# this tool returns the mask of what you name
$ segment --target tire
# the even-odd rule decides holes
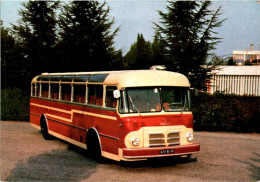
[[[94,130],[90,130],[87,135],[87,143],[86,141],[88,153],[92,159],[93,159],[99,163],[104,163],[104,157],[102,157],[100,144],[97,134]]]
[[[43,115],[42,115],[40,120],[41,130],[42,135],[45,140],[50,140],[51,138],[51,136],[48,131],[47,121],[45,116]]]

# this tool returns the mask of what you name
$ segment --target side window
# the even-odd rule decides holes
[[[105,103],[106,101],[106,107],[109,107],[116,108],[117,100],[118,99],[115,99],[113,95],[113,91],[117,89],[117,87],[113,86],[107,86],[106,89],[106,98]]]
[[[103,86],[101,85],[88,85],[88,103],[91,104],[100,105],[100,106],[102,105],[103,95]]]
[[[55,99],[59,99],[59,84],[51,84],[51,89],[50,98]]]
[[[36,95],[34,95],[39,97],[40,95],[40,84],[38,82],[36,85]]]
[[[41,86],[41,92],[42,92],[41,96],[47,98],[48,98],[49,92],[49,84],[45,83],[42,83]]]
[[[71,101],[71,85],[69,84],[62,84],[61,87],[61,99],[67,101]]]
[[[31,96],[36,96],[35,93],[35,88],[36,84],[31,84]]]
[[[86,99],[86,85],[74,85],[74,99],[73,97],[74,102],[76,102],[85,103]]]

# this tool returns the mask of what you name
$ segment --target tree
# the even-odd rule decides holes
[[[138,34],[137,37],[137,41],[134,43],[132,45],[130,49],[124,58],[125,58],[125,67],[128,69],[148,69],[152,66],[151,53],[151,44],[150,42],[145,40],[142,34]]]
[[[57,23],[56,16],[56,11],[59,7],[59,1],[30,1],[26,3],[22,3],[23,9],[18,12],[21,17],[18,21],[18,25],[12,25],[12,28],[20,47],[21,47],[21,51],[26,61],[24,63],[26,67],[26,71],[30,79],[35,76],[43,72],[54,72],[56,65],[54,64],[57,58],[55,48],[57,43],[56,28]]]
[[[60,44],[62,50],[61,54],[64,70],[71,71],[92,71],[113,69],[114,59],[119,57],[120,51],[118,52],[115,51],[113,45],[113,40],[119,28],[117,28],[112,32],[111,30],[114,23],[114,19],[110,20],[108,15],[110,10],[106,3],[101,4],[97,1],[74,1],[69,4],[65,5],[60,15],[59,20],[60,33],[59,34],[61,39]]]
[[[212,54],[212,56],[210,62],[209,61],[208,65],[218,66],[216,65],[225,65],[225,59],[224,59],[220,57],[215,54]]]
[[[20,87],[20,88],[25,86],[22,82],[23,78],[23,66],[22,61],[23,63],[23,58],[19,50],[19,48],[16,42],[14,37],[12,35],[10,29],[2,27],[1,25],[1,88],[5,89],[7,88]]]
[[[167,64],[166,60],[167,62],[166,58],[165,53],[166,55],[166,50],[159,33],[157,31],[156,34],[155,34],[151,48],[152,50],[152,56],[151,54],[152,59],[151,62],[152,60],[152,65],[165,65]]]
[[[209,9],[211,2],[207,1],[202,2],[196,1],[169,1],[167,7],[167,12],[158,11],[161,17],[160,24],[155,24],[157,30],[166,49],[166,66],[169,70],[176,71],[188,76],[192,86],[201,89],[203,89],[208,70],[200,65],[205,64],[210,52],[215,49],[215,45],[220,42],[220,38],[216,37],[217,32],[215,32],[215,28],[220,27],[224,20],[218,20],[218,18],[221,14],[220,7],[215,11]]]
[[[232,56],[231,56],[227,58],[226,64],[229,65],[236,65],[236,63],[233,58]]]

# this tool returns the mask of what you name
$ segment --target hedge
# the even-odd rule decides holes
[[[192,96],[192,108],[194,116],[195,123],[194,124],[194,131],[213,131],[236,132],[255,132],[260,133],[260,97],[248,96],[225,95],[220,93],[217,93],[213,95],[201,94],[198,96]]]
[[[29,121],[29,104],[30,96],[24,91],[18,88],[15,88],[11,89],[2,89],[1,92],[1,120],[20,121]]]

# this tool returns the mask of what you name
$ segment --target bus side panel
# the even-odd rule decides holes
[[[31,124],[35,125],[39,127],[40,127],[40,118],[42,114],[48,112],[48,109],[39,107],[38,105],[41,104],[37,101],[39,100],[35,98],[31,98],[30,101],[30,120]]]
[[[48,127],[51,134],[57,137],[68,141],[71,139],[86,145],[86,137],[88,129],[95,128],[98,132],[102,147],[102,150],[114,154],[118,154],[118,120],[116,111],[112,111],[104,110],[104,108],[95,108],[95,106],[89,107],[63,103],[59,103],[54,101],[50,101],[43,99],[31,98],[31,123],[40,126],[40,117],[43,113],[47,117]]]
[[[117,149],[118,143],[118,136],[117,132],[118,128],[118,124],[117,113],[113,111],[102,110],[100,109],[95,109],[89,108],[89,112],[95,114],[93,115],[91,114],[87,116],[87,122],[88,128],[92,128],[92,127],[96,129],[99,135],[102,150],[113,154],[118,154],[118,147]]]

